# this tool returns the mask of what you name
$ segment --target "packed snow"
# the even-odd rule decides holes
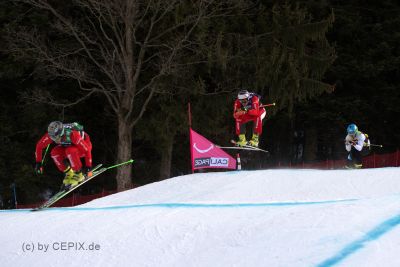
[[[80,206],[69,208],[53,208],[38,212],[26,210],[6,210],[0,212],[0,266],[167,266],[175,267],[200,266],[320,266],[400,266],[400,167],[356,170],[269,170],[198,173],[173,178],[95,200]]]

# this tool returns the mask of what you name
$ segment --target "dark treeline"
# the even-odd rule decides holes
[[[11,0],[0,2],[1,37],[0,48],[1,109],[0,116],[0,207],[12,207],[14,184],[19,203],[30,203],[41,200],[46,194],[59,188],[62,179],[50,158],[46,157],[45,174],[40,177],[33,174],[35,144],[45,132],[50,121],[57,120],[68,122],[76,121],[84,125],[93,142],[93,158],[96,163],[112,164],[131,158],[136,160],[132,167],[102,175],[81,190],[83,194],[115,189],[124,190],[133,185],[141,185],[190,172],[190,159],[187,109],[190,101],[192,110],[192,128],[219,145],[227,145],[234,136],[233,103],[238,89],[246,89],[260,93],[263,103],[277,102],[277,106],[268,109],[260,145],[271,152],[269,156],[246,153],[242,155],[246,168],[267,168],[279,162],[292,163],[345,158],[344,141],[346,125],[355,122],[361,130],[369,134],[372,143],[384,145],[376,153],[392,152],[399,148],[400,140],[399,128],[400,98],[399,88],[400,44],[399,1],[227,1],[128,1],[131,5],[122,1],[101,1],[79,0],[69,4],[42,0]]]

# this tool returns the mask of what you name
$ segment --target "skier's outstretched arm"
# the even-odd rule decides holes
[[[53,139],[52,141],[50,137],[47,132],[46,134],[42,136],[40,140],[36,143],[35,155],[35,159],[37,163],[42,161],[42,155],[43,149],[47,147],[49,144],[53,143]]]

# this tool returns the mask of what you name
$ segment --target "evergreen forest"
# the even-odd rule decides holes
[[[81,194],[91,194],[106,190],[124,190],[180,175],[191,173],[189,139],[189,103],[191,114],[191,128],[219,146],[230,146],[230,140],[236,138],[233,114],[233,104],[239,91],[244,89],[259,94],[263,104],[277,103],[268,108],[260,141],[260,148],[268,150],[270,154],[242,153],[243,167],[247,169],[269,168],[282,164],[323,161],[329,159],[344,159],[347,155],[344,146],[347,125],[354,122],[362,132],[368,133],[372,144],[380,144],[383,148],[374,148],[373,153],[389,153],[400,149],[400,2],[393,0],[380,1],[366,0],[308,0],[290,1],[268,0],[84,0],[64,1],[41,0],[2,0],[0,4],[0,129],[0,208],[12,208],[15,194],[21,204],[38,202],[59,188],[63,177],[47,153],[43,175],[34,174],[36,142],[46,133],[50,121],[79,122],[92,139],[94,164],[112,165],[133,158],[135,163],[108,172],[81,189]]]

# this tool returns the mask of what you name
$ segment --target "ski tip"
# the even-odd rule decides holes
[[[46,208],[42,207],[36,207],[38,208],[34,208],[29,211],[34,212],[45,210],[44,209]]]

